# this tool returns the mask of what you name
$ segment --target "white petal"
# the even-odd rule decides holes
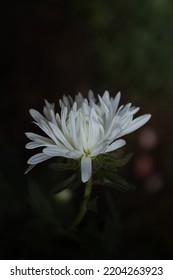
[[[45,146],[45,144],[41,144],[34,142],[30,142],[26,144],[25,147],[27,149],[33,149],[43,146]]]
[[[93,108],[92,107],[89,121],[88,138],[88,144],[89,148],[92,148],[100,139],[99,140],[100,133],[101,128],[103,133],[104,133],[103,128],[97,120],[95,115],[96,115],[95,109]]]
[[[30,165],[26,170],[24,174],[26,174],[36,166],[36,164],[32,164],[34,165]]]
[[[63,98],[63,102],[65,106],[69,109],[70,109],[71,105],[70,106],[70,101],[68,97],[64,95]]]
[[[80,137],[81,144],[83,149],[86,150],[87,148],[86,132],[85,127],[85,122],[84,117],[80,111],[79,118],[79,123],[80,135],[81,139]]]
[[[48,147],[43,149],[43,153],[47,155],[52,157],[57,156],[61,156],[65,157],[65,154],[67,151],[64,146],[64,149],[60,148],[56,146],[51,146],[53,147]]]
[[[84,100],[84,99],[83,95],[79,92],[75,97],[75,101],[76,101],[78,105],[81,105]]]
[[[106,124],[105,127],[105,137],[107,137],[108,139],[109,135],[113,135],[116,130],[121,128],[121,118],[119,116],[115,115],[114,117],[109,124],[110,125]]]
[[[129,113],[128,112],[128,117],[129,115],[133,115],[136,114],[140,109],[140,107],[131,107],[131,109]]]
[[[53,110],[51,109],[50,108],[50,113],[49,111],[51,121],[56,125],[57,125],[57,122],[55,114]]]
[[[80,157],[84,154],[82,152],[75,150],[73,151],[68,151],[65,155],[65,157],[75,159],[77,159],[82,158]]]
[[[106,140],[104,141],[103,141],[99,143],[98,142],[95,148],[94,148],[90,155],[92,156],[90,157],[92,157],[96,156],[100,154],[104,154],[106,152],[107,144],[108,146],[108,141]]]
[[[72,141],[73,142],[76,147],[77,145],[77,141],[76,128],[75,119],[74,112],[72,111],[70,111],[69,116],[69,128],[70,134]]]
[[[46,106],[44,106],[43,111],[44,116],[45,114],[46,119],[50,120],[50,117],[49,112]]]
[[[111,103],[110,102],[110,96],[108,91],[106,90],[104,93],[102,98],[107,107],[110,108]]]
[[[113,101],[113,108],[114,114],[116,112],[118,107],[121,96],[121,92],[118,92]]]
[[[108,135],[109,139],[109,143],[111,143],[115,140],[121,137],[119,136],[121,133],[121,127],[120,126],[118,127],[112,131],[112,133]]]
[[[50,138],[44,137],[40,135],[34,133],[28,132],[25,133],[25,134],[29,139],[38,143],[47,145],[48,144],[54,144],[54,143]]]
[[[50,103],[45,99],[44,99],[46,106],[49,111],[52,110],[54,111],[55,104],[54,103]]]
[[[53,102],[53,104],[49,103],[46,99],[44,99],[46,106],[44,106],[43,110],[44,116],[45,114],[46,119],[53,121],[51,122],[56,122],[55,117],[54,108],[55,107]]]
[[[127,115],[130,110],[130,106],[131,108],[132,103],[129,103],[127,104],[119,111],[118,115],[122,117],[122,119],[125,115],[126,117],[126,113]]]
[[[73,150],[73,148],[69,142],[63,134],[62,131],[57,127],[59,126],[55,126],[53,123],[49,122],[49,124],[51,128],[55,134],[56,136],[68,149]]]
[[[92,100],[95,104],[96,100],[94,94],[92,90],[89,90],[88,95],[89,100],[91,101]],[[91,104],[90,103],[90,105],[91,105]]]
[[[76,159],[81,158],[82,154],[80,151],[75,151],[77,150],[71,151],[67,150],[64,146],[64,148],[59,148],[55,146],[51,146],[53,147],[48,147],[44,149],[43,148],[43,153],[52,157],[57,156],[59,156],[67,158],[71,158]]]
[[[123,120],[122,118],[121,127],[122,131],[126,130],[125,129],[130,127],[132,123],[133,119],[133,116],[126,116]]]
[[[30,158],[29,159],[27,162],[29,164],[34,165],[35,163],[35,165],[46,160],[50,159],[52,156],[49,156],[43,153],[39,153],[35,155]]]
[[[88,181],[92,174],[92,161],[90,157],[83,156],[81,160],[81,178],[83,183],[84,181],[84,183]]]
[[[61,121],[60,116],[57,112],[55,118],[56,116],[56,120],[59,127],[61,123]]]
[[[67,128],[66,122],[68,111],[67,107],[64,107],[61,111],[61,119],[60,123],[61,121],[61,126],[60,126],[62,130],[62,132],[66,138],[69,138],[69,132]]]
[[[59,143],[58,139],[57,139],[52,131],[52,130],[46,122],[47,121],[41,120],[40,123],[36,123],[35,121],[35,124],[43,130],[58,146],[59,144]]]
[[[125,129],[124,130],[121,134],[121,136],[124,135],[128,134],[136,130],[145,124],[151,117],[151,115],[150,114],[146,114],[146,115],[141,116],[133,120],[129,126],[130,127],[128,127]]]
[[[107,147],[106,152],[110,152],[120,148],[126,144],[126,141],[122,139],[120,139],[114,142],[110,145]]]
[[[103,96],[102,98],[99,94],[98,97],[101,105],[101,107],[105,114],[108,115],[109,114],[109,110],[106,104],[103,99]]]
[[[36,122],[40,122],[41,119],[45,119],[43,115],[36,110],[34,109],[30,109],[29,112],[32,117]]]
[[[59,103],[60,107],[62,110],[65,106],[62,100],[60,98]]]

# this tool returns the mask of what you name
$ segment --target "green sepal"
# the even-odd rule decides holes
[[[56,171],[70,170],[74,170],[79,168],[79,162],[76,160],[70,159],[66,159],[62,160],[62,158],[60,161],[60,158],[57,162],[53,163],[52,163],[49,165],[51,169],[55,170]]]
[[[102,169],[103,163],[103,156],[101,155],[99,156],[97,156],[97,157],[93,159],[92,166],[93,164],[93,170],[96,171],[100,169],[101,167]]]
[[[131,191],[135,189],[135,186],[129,183],[124,179],[120,177],[117,173],[112,172],[104,171],[104,179],[101,183],[102,185],[111,187],[118,190],[125,191]]]
[[[117,168],[120,167],[121,167],[128,163],[128,162],[131,158],[133,154],[131,153],[128,154],[120,158],[118,158],[110,154],[105,154],[97,156],[94,160],[93,158],[93,169],[97,174],[98,172],[98,170],[102,169],[110,171],[117,171]]]
[[[59,183],[58,184],[58,185],[51,190],[51,194],[55,194],[60,192],[64,190],[69,187],[70,188],[75,188],[79,186],[81,182],[81,180],[79,178],[78,174],[73,174],[72,176],[65,180]]]
[[[117,158],[110,154],[105,154],[103,157],[103,166],[102,164],[103,168],[104,168],[108,170],[116,170],[117,167],[121,167],[127,164],[132,157],[133,155],[134,154],[130,153],[128,154],[127,154],[121,158]]]

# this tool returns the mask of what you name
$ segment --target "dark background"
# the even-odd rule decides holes
[[[0,1],[0,28],[1,32],[0,57],[1,126],[0,205],[0,259],[48,259],[52,258],[61,259],[108,259],[172,259],[173,245],[173,209],[172,168],[173,140],[172,123],[173,112],[172,108],[173,76],[173,2],[168,0],[152,0],[140,1],[136,0],[106,1],[102,0],[86,1],[81,0],[69,1],[48,0],[50,1]],[[56,174],[49,170],[46,163],[41,164],[28,175],[24,175],[27,159],[36,152],[25,150],[26,138],[23,133],[27,131],[37,132],[36,128],[32,123],[28,111],[31,107],[42,111],[44,97],[55,103],[58,112],[58,100],[65,94],[76,95],[79,91],[86,95],[89,89],[102,95],[107,88],[114,97],[119,90],[123,93],[121,103],[130,102],[141,107],[140,114],[151,113],[153,117],[143,128],[124,138],[128,141],[124,152],[134,152],[133,159],[120,172],[127,180],[136,185],[136,191],[124,193],[107,188],[96,186],[92,194],[93,198],[98,195],[97,203],[99,211],[97,215],[91,212],[88,213],[78,231],[72,234],[65,232],[61,229],[62,224],[70,222],[78,208],[84,186],[73,192],[67,192],[65,197],[50,196],[51,187],[69,174]]]

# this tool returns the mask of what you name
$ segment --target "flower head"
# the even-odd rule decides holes
[[[33,109],[29,111],[35,123],[46,135],[46,137],[29,132],[25,135],[32,141],[25,145],[27,149],[32,149],[40,147],[43,147],[42,152],[34,155],[26,162],[31,166],[27,169],[26,173],[37,164],[53,157],[61,157],[81,160],[81,178],[83,182],[88,181],[92,174],[92,159],[98,156],[98,155],[108,153],[120,148],[126,144],[125,140],[121,139],[121,137],[134,131],[141,127],[150,119],[151,115],[149,114],[143,115],[134,119],[133,116],[139,111],[138,107],[131,106],[132,104],[123,105],[118,108],[121,94],[119,92],[114,98],[110,96],[108,91],[105,91],[102,97],[99,94],[97,103],[92,91],[89,91],[88,98],[84,98],[80,92],[76,97],[74,101],[71,96],[64,96],[59,102],[61,109],[61,114],[55,113],[54,105],[45,100],[45,106],[42,114]]]

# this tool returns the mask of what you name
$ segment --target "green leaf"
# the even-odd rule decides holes
[[[65,180],[59,183],[56,187],[51,190],[51,194],[55,194],[60,192],[65,189],[69,187],[72,188],[78,187],[80,185],[81,181],[78,176],[78,174],[73,174],[72,176]]]

